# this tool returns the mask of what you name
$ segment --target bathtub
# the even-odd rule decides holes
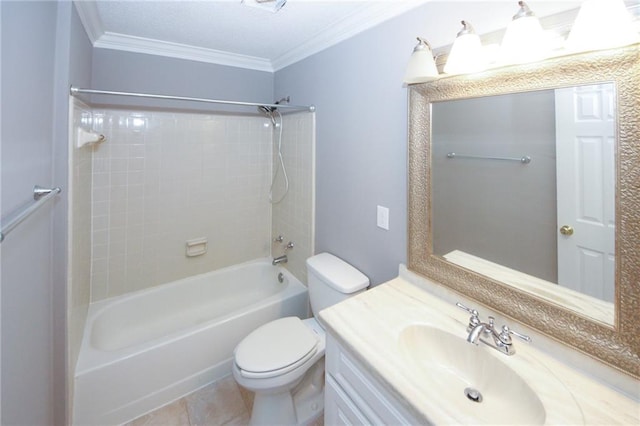
[[[89,310],[74,380],[73,423],[78,425],[95,424],[121,424],[166,404],[231,373],[233,348],[252,330],[269,321],[285,316],[295,315],[304,318],[308,316],[308,296],[306,287],[282,267],[272,265],[269,259],[260,259],[91,304]],[[277,277],[282,272],[282,283]]]

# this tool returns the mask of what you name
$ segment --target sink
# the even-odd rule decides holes
[[[433,394],[433,405],[442,407],[461,424],[545,424],[546,412],[544,406],[536,393],[519,374],[507,365],[508,357],[482,344],[476,345],[469,343],[463,338],[429,325],[418,324],[408,326],[401,331],[399,338],[399,349],[412,375],[412,380],[417,380]]]

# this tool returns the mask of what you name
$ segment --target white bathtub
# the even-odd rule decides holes
[[[294,315],[304,318],[308,315],[308,297],[306,287],[282,267],[271,266],[270,260],[261,259],[95,303],[90,306],[75,376],[73,423],[79,425],[96,424],[122,424],[231,373],[232,351],[241,339],[258,326],[280,317]],[[280,272],[285,277],[281,284],[277,278]]]

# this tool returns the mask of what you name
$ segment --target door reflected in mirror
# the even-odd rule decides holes
[[[607,324],[614,323],[615,271],[615,168],[616,100],[614,83],[603,83],[557,89],[437,102],[432,103],[432,208],[433,252],[449,261],[499,281],[508,283],[556,303],[561,302]]]

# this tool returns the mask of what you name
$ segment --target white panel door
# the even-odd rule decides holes
[[[615,151],[615,104],[613,84],[601,84],[556,90],[556,125],[558,249],[558,284],[607,301],[614,301],[614,286],[615,214],[614,208],[615,188],[615,169],[614,165]]]

